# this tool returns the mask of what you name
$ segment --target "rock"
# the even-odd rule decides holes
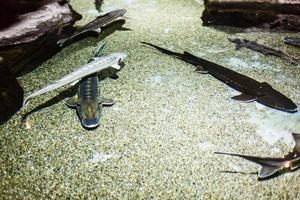
[[[1,64],[2,61],[3,63],[3,59],[0,56],[0,74],[1,74],[0,83],[0,124],[7,120],[8,119],[16,112],[21,108],[23,101],[24,96],[23,91],[16,78],[6,67]]]
[[[205,9],[202,15],[203,26],[218,25],[222,25],[242,27],[255,27],[269,29],[274,29],[294,31],[300,31],[300,1],[280,0],[213,0],[205,0]]]
[[[67,2],[62,0],[46,0],[42,1],[29,0],[25,1],[13,1],[9,4],[5,6],[8,10],[13,10],[12,19],[9,24],[5,23],[0,25],[1,28],[0,33],[0,54],[4,59],[4,64],[13,74],[17,74],[21,72],[25,64],[36,57],[40,49],[46,48],[47,44],[56,43],[52,41],[57,41],[59,36],[66,34],[66,30],[71,29],[76,20],[81,19],[81,15],[75,12]],[[23,4],[28,5],[21,9],[19,9]],[[18,8],[13,9],[14,6]]]

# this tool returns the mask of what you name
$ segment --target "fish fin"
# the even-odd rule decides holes
[[[292,133],[295,143],[294,152],[299,152],[300,154],[300,134],[294,133]]]
[[[114,100],[113,99],[103,98],[103,96],[100,100],[100,103],[105,106],[112,106],[114,104]]]
[[[72,108],[76,107],[78,103],[78,95],[77,94],[67,100],[66,103],[66,105]]]
[[[202,74],[208,74],[209,72],[209,71],[204,69],[204,68],[200,66],[196,66],[198,67],[194,70],[194,72]]]
[[[101,47],[100,45],[96,51],[93,56],[94,58],[102,56],[105,48],[106,48],[107,44],[107,41],[104,41],[101,45]]]
[[[26,107],[28,105],[30,97],[26,97],[28,98],[25,98],[23,102],[23,106],[21,107]]]
[[[256,100],[256,96],[255,98],[254,96],[243,93],[242,94],[232,97],[232,99],[239,101],[246,102],[246,103],[255,101]]]
[[[99,28],[92,30],[99,34],[101,32],[101,28],[99,26]]]
[[[163,53],[168,54],[166,55],[170,55],[180,58],[184,57],[183,56],[183,54],[175,52],[169,50],[155,45],[147,42],[142,42],[140,43],[145,44],[151,46],[156,49]]]
[[[121,69],[121,66],[117,64],[114,64],[110,66],[118,70]]]
[[[77,80],[71,83],[70,82],[70,86],[74,86],[81,80]]]
[[[262,179],[267,178],[275,174],[281,170],[281,167],[279,166],[271,166],[263,165],[258,174],[258,177]]]

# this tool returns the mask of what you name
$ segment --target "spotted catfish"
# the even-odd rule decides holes
[[[203,74],[209,74],[231,87],[240,92],[241,94],[232,98],[232,99],[244,102],[249,102],[256,101],[264,105],[280,110],[288,112],[296,112],[297,108],[296,104],[291,100],[276,90],[272,88],[272,86],[265,82],[259,82],[251,78],[219,65],[204,59],[197,57],[193,55],[188,52],[180,53],[174,52],[157,46],[149,43],[141,42],[151,46],[166,54],[171,55],[175,57],[193,65],[196,67],[196,72]]]
[[[100,96],[99,85],[99,81],[97,73],[94,73],[89,76],[82,79],[79,83],[78,90],[77,94],[69,99],[66,103],[70,108],[76,108],[77,112],[82,124],[86,128],[96,128],[100,123],[100,118],[101,114],[102,106],[110,106],[114,104],[114,100],[104,98]],[[89,60],[90,63],[93,59],[101,57],[106,44],[105,42],[95,53],[92,59]]]
[[[299,168],[300,168],[300,134],[293,133],[293,137],[295,142],[295,146],[292,152],[288,154],[282,158],[275,158],[263,157],[251,156],[239,154],[227,153],[219,152],[215,152],[215,154],[222,154],[226,155],[237,156],[245,159],[255,163],[261,165],[261,168],[258,174],[258,178],[260,179],[264,179],[273,177],[280,174],[281,173],[286,172],[293,171]]]

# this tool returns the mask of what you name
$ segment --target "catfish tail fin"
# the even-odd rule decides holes
[[[150,43],[145,42],[141,42],[141,43],[151,46],[155,48],[161,52],[166,54],[174,56],[181,59],[183,58],[183,54],[171,51],[155,45]]]

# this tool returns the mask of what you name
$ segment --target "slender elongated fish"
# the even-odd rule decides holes
[[[226,155],[237,156],[260,165],[261,167],[260,171],[258,173],[258,178],[260,179],[264,179],[272,177],[280,174],[281,173],[294,171],[300,167],[300,134],[293,133],[293,137],[295,142],[295,146],[292,152],[288,154],[282,158],[259,157],[255,156],[251,156],[239,154],[229,153],[219,152],[215,152],[215,154],[222,154]]]
[[[219,65],[211,62],[207,60],[197,57],[187,52],[181,53],[174,52],[157,46],[149,43],[141,42],[151,46],[166,54],[171,55],[175,57],[193,65],[196,67],[196,72],[203,74],[209,74],[236,90],[241,92],[241,94],[232,98],[232,99],[244,102],[249,102],[256,101],[264,105],[280,110],[288,112],[297,112],[297,106],[290,99],[279,92],[272,88],[272,86],[265,82],[259,82],[251,78]]]
[[[265,55],[272,55],[280,58],[285,60],[291,64],[297,64],[297,59],[294,58],[290,56],[279,50],[274,49],[258,43],[254,41],[250,41],[245,39],[237,39],[239,38],[234,39],[228,38],[229,41],[236,44],[236,50],[238,50],[244,47],[261,53]]]
[[[300,48],[300,38],[299,37],[295,38],[297,37],[283,37],[283,39],[284,43],[292,45],[296,47]]]
[[[70,108],[76,108],[76,110],[82,125],[86,128],[90,129],[95,128],[100,124],[100,118],[101,114],[102,106],[110,106],[114,104],[114,100],[104,98],[100,96],[100,92],[98,87],[99,83],[98,74],[93,74],[80,80],[77,94],[70,98],[66,103]],[[96,52],[92,58],[97,58],[102,56],[106,43],[104,43]],[[90,59],[89,62],[90,62],[94,59]]]
[[[115,10],[107,13],[103,15],[99,16],[94,20],[85,25],[77,30],[70,36],[63,38],[57,41],[57,45],[61,47],[73,40],[79,36],[88,32],[94,32],[98,35],[101,31],[101,27],[102,27],[110,23],[116,19],[123,16],[126,12],[126,10],[124,9],[118,9],[120,10]]]
[[[93,61],[89,62],[89,63],[82,66],[82,67],[75,71],[67,75],[51,84],[50,84],[39,90],[38,90],[26,97],[23,103],[23,107],[27,105],[29,100],[34,97],[37,96],[41,95],[45,93],[71,83],[74,85],[81,79],[89,75],[108,68],[112,67],[116,69],[120,69],[119,63],[123,61],[127,56],[126,54],[122,53],[114,53],[107,56],[98,58],[93,58]]]

